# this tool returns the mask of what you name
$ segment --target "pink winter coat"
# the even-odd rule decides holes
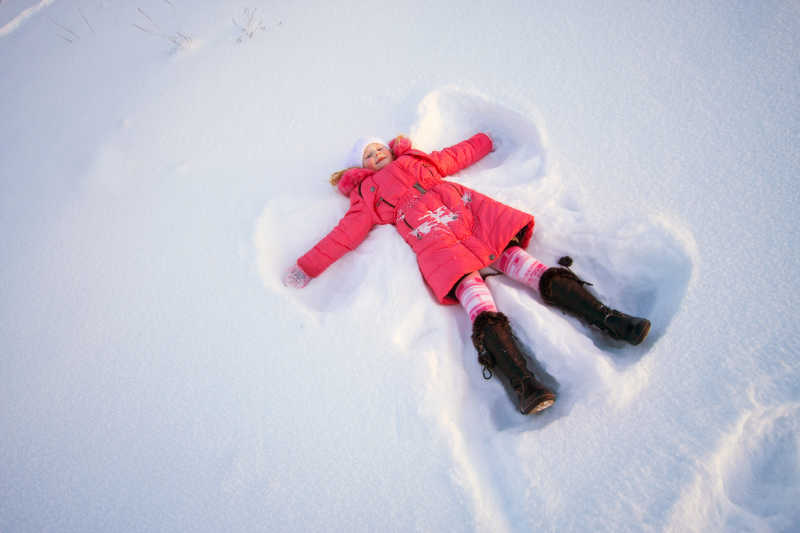
[[[479,133],[467,140],[445,149],[428,154],[411,148],[411,141],[401,136],[390,143],[395,160],[378,171],[355,167],[346,171],[338,184],[339,191],[350,198],[350,208],[335,228],[309,251],[298,260],[298,265],[313,279],[346,253],[356,248],[376,224],[392,224],[415,252],[422,276],[440,303],[457,303],[450,291],[463,276],[487,266],[496,260],[512,239],[517,238],[520,246],[527,247],[534,227],[534,217],[496,201],[464,186],[442,179],[476,162],[491,151],[492,141],[486,134]]]

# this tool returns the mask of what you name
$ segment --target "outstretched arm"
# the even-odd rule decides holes
[[[489,136],[483,133],[478,133],[470,138],[455,145],[441,150],[430,153],[429,156],[436,166],[442,176],[451,175],[475,163],[489,153],[493,149],[492,141]]]
[[[353,195],[350,208],[335,228],[297,261],[297,265],[290,270],[284,279],[285,284],[299,288],[305,286],[311,278],[315,278],[337,260],[350,251],[356,248],[367,236],[374,225],[372,214],[365,202],[360,197]],[[296,267],[309,278],[304,280],[300,283],[293,283],[296,277],[301,276],[296,272]]]

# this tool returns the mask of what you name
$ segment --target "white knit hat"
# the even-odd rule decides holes
[[[355,142],[348,156],[345,168],[356,167],[363,167],[363,154],[366,147],[371,144],[376,143],[386,146],[388,149],[388,144],[383,139],[376,137],[362,137]]]

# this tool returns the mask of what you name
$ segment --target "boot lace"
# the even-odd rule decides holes
[[[613,338],[619,340],[624,338],[624,332],[615,330],[609,323],[609,319],[616,318],[623,319],[624,315],[620,312],[603,305],[600,309],[601,313],[604,315],[603,322],[598,326]]]
[[[485,380],[490,380],[493,376],[492,370],[495,365],[495,360],[488,351],[483,350],[479,353],[478,357],[478,361],[482,366],[482,375]]]

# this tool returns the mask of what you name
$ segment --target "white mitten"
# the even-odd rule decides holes
[[[301,289],[307,285],[311,279],[296,263],[285,273],[283,280],[284,285],[297,289]]]
[[[490,138],[492,141],[492,147],[491,152],[495,152],[496,151],[502,147],[503,143],[500,137],[492,134],[487,133],[487,134]]]

